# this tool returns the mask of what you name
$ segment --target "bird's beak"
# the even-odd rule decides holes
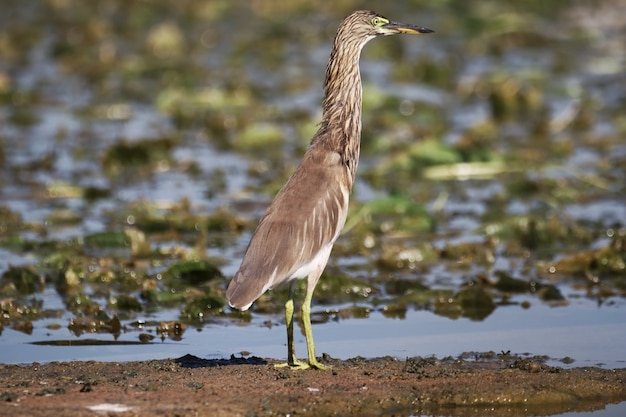
[[[410,34],[421,34],[432,33],[435,31],[430,29],[418,26],[407,24],[400,23],[391,21],[384,26],[385,34],[395,34],[399,33]]]

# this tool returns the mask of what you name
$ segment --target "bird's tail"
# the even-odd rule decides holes
[[[267,290],[257,285],[251,285],[251,283],[259,282],[256,280],[247,278],[239,271],[231,281],[226,292],[226,297],[231,307],[244,311],[248,310],[252,303],[262,295]]]

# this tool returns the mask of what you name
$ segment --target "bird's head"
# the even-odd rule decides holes
[[[433,30],[426,28],[409,24],[405,24],[392,21],[383,16],[372,11],[357,11],[347,18],[346,21],[352,20],[353,29],[358,31],[369,37],[385,35],[391,35],[403,33],[406,34],[422,34],[435,32]]]

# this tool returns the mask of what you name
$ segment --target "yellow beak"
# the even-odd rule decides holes
[[[419,34],[432,33],[435,31],[430,29],[418,26],[407,24],[400,23],[396,22],[390,22],[384,26],[385,32],[389,32],[385,34],[405,33],[406,34]]]

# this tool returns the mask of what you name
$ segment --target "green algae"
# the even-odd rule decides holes
[[[25,226],[23,222],[22,217],[18,212],[12,210],[4,205],[0,205],[0,238],[5,236],[9,236],[14,234],[24,229]]]
[[[24,295],[42,291],[45,284],[41,276],[36,271],[35,266],[16,267],[9,265],[9,269],[0,276],[0,295],[7,296],[5,295],[17,294]]]
[[[233,145],[236,149],[248,152],[257,152],[261,150],[266,150],[273,149],[282,145],[284,141],[283,135],[280,129],[274,125],[262,124],[253,124],[255,125],[248,126],[239,134]]]
[[[565,256],[547,267],[550,273],[566,274],[571,275],[586,275],[590,273],[594,273],[609,277],[612,276],[618,277],[623,275],[626,268],[626,261],[625,238],[626,232],[620,230],[618,234],[613,235],[610,243],[595,250],[581,251],[571,255]]]
[[[224,313],[224,308],[226,304],[226,300],[220,296],[208,293],[209,294],[204,294],[194,298],[186,303],[181,310],[181,320],[192,321],[192,322],[203,321],[208,316],[219,315]]]
[[[141,140],[131,142],[127,141],[121,141],[109,147],[106,152],[102,160],[103,170],[112,176],[120,175],[125,171],[137,172],[141,173],[154,169],[160,164],[168,163],[171,158],[170,153],[175,144],[175,139],[169,138],[161,138],[155,140],[151,139]]]
[[[130,312],[139,312],[143,310],[142,304],[137,297],[133,296],[120,294],[116,296],[112,297],[108,300],[107,307],[111,309],[116,309],[121,311]]]
[[[74,335],[79,336],[86,333],[105,333],[112,334],[116,339],[121,335],[122,327],[120,320],[117,315],[111,316],[99,310],[97,310],[86,316],[72,318],[68,324],[68,328]]]
[[[91,246],[97,248],[124,248],[128,246],[129,242],[127,235],[123,232],[118,232],[108,231],[104,232],[89,234],[84,237],[84,241],[85,245]]]
[[[223,276],[220,270],[213,264],[208,261],[183,261],[175,264],[163,272],[163,278],[173,287],[178,287],[195,286],[217,279],[223,279]]]
[[[531,282],[513,277],[508,271],[496,270],[493,275],[498,279],[495,286],[499,291],[511,293],[523,293],[531,290],[534,288]]]

